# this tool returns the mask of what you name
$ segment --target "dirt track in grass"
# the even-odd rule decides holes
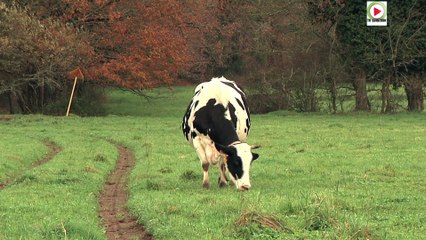
[[[43,142],[46,146],[48,149],[48,153],[42,158],[32,163],[29,168],[26,169],[14,175],[0,183],[0,190],[4,189],[5,188],[14,182],[17,178],[23,174],[23,172],[34,168],[44,164],[46,163],[55,157],[58,153],[62,151],[62,148],[56,144],[56,143],[49,140],[44,140]]]
[[[116,239],[142,239],[146,240],[150,239],[154,239],[152,235],[147,232],[142,225],[138,224],[136,217],[131,216],[126,206],[128,199],[128,184],[127,184],[129,175],[135,164],[135,159],[132,151],[119,144],[112,142],[116,147],[119,154],[119,158],[113,171],[109,176],[104,186],[99,199],[100,209],[100,217],[102,218],[102,222],[106,230],[107,237],[109,240]]]

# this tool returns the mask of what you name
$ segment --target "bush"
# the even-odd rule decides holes
[[[280,100],[281,100],[278,94],[268,94],[260,93],[262,94],[257,94],[249,96],[249,102],[250,112],[258,114],[262,114],[274,111],[281,110],[280,105]]]
[[[1,75],[0,80],[0,94],[10,94],[14,96],[15,105],[19,107],[19,112],[26,113],[36,113],[41,111],[47,103],[57,104],[62,105],[61,101],[62,95],[57,93],[63,91],[66,87],[67,83],[64,79],[68,72],[78,66],[85,66],[92,58],[93,50],[88,43],[86,36],[69,25],[63,23],[58,20],[52,18],[40,19],[27,8],[22,8],[13,4],[10,7],[0,1],[0,71]]]
[[[76,91],[72,104],[71,108],[70,113],[75,114],[81,116],[106,116],[105,101],[106,101],[104,89],[91,84],[82,84]],[[64,93],[59,99],[45,106],[43,113],[45,114],[56,115],[65,115],[68,106],[69,100],[69,95]]]

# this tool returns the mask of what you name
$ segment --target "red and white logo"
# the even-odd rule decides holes
[[[370,14],[373,18],[378,19],[382,17],[383,17],[383,16],[385,12],[384,7],[380,4],[375,4],[371,6],[370,10]]]
[[[387,1],[367,1],[367,7],[366,11],[367,19],[367,26],[387,26]]]

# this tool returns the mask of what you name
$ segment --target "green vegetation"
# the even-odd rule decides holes
[[[160,131],[150,127],[146,136],[142,140],[144,148],[140,154],[141,161],[133,173],[131,190],[133,195],[130,205],[154,234],[164,239],[193,237],[193,239],[224,239],[258,237],[265,239],[281,238],[338,239],[360,238],[365,239],[401,238],[414,239],[423,238],[426,207],[421,203],[425,200],[424,191],[426,186],[424,176],[425,164],[422,160],[425,153],[423,115],[384,115],[355,114],[340,116],[279,113],[253,117],[253,130],[248,141],[262,145],[261,158],[253,163],[251,176],[253,187],[249,192],[239,193],[234,188],[220,189],[214,185],[207,191],[201,188],[202,173],[194,150],[185,144],[173,119],[163,121]],[[249,211],[280,219],[281,229],[270,228],[257,224],[238,224],[240,217]],[[189,171],[195,172],[199,178],[186,177]],[[217,169],[210,174],[213,180],[217,177]]]
[[[146,90],[141,93],[141,97],[136,96],[135,94],[129,91],[124,91],[112,89],[107,90],[108,99],[108,103],[106,106],[106,110],[110,115],[129,116],[156,117],[172,117],[181,118],[185,112],[195,89],[186,87],[174,87],[173,89],[163,88],[159,88],[150,90]]]
[[[104,120],[97,119],[63,118],[57,118],[38,116],[20,116],[9,122],[1,123],[0,128],[3,136],[8,136],[7,139],[2,137],[0,166],[11,165],[15,171],[8,170],[7,175],[16,176],[15,180],[7,187],[0,191],[0,239],[64,239],[66,233],[69,239],[105,239],[97,215],[97,196],[107,173],[113,168],[117,155],[115,147],[91,133],[92,126],[104,124]],[[21,162],[29,162],[41,158],[42,154],[47,152],[42,141],[47,138],[64,148],[55,158],[45,164],[30,170],[26,167],[22,167]],[[21,142],[13,147],[3,148],[4,144],[13,143],[17,141]],[[105,161],[97,161],[98,156],[103,156]],[[1,174],[2,178],[6,172],[2,166]]]
[[[180,131],[181,118],[194,88],[181,87],[174,90],[172,96],[148,100],[120,91],[110,91],[111,98],[106,110],[111,116],[86,118],[76,117],[15,116],[13,120],[0,122],[0,182],[12,175],[16,180],[0,192],[0,239],[106,239],[99,219],[97,197],[108,173],[113,169],[117,154],[115,147],[108,140],[112,139],[134,150],[137,163],[130,178],[130,209],[157,239],[422,239],[426,238],[426,194],[425,163],[426,147],[424,113],[382,115],[353,113],[344,115],[300,114],[281,112],[253,116],[253,124],[249,142],[262,145],[257,151],[262,156],[253,163],[251,174],[252,190],[238,193],[233,187],[221,189],[214,183],[209,191],[202,188],[202,171],[195,151],[186,142]],[[46,164],[30,169],[31,162],[41,158],[48,152],[43,142],[46,138],[62,146],[62,151]],[[209,172],[213,184],[218,176],[218,168],[214,168]],[[160,89],[147,94],[165,96],[165,89]]]

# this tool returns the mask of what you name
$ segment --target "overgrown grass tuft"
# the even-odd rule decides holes
[[[311,231],[323,231],[333,227],[337,224],[337,219],[338,219],[336,207],[333,203],[326,199],[320,196],[316,196],[307,206],[305,206],[303,210],[305,217],[304,229]]]
[[[150,180],[147,180],[146,183],[146,189],[148,190],[157,191],[161,189],[162,187],[160,183]]]
[[[280,233],[292,234],[293,232],[290,227],[286,226],[277,216],[256,211],[245,211],[240,215],[234,223],[233,227],[234,237],[241,239],[249,239],[256,238],[269,239],[273,239],[279,237]]]
[[[97,162],[106,162],[107,161],[107,157],[106,157],[103,155],[98,154],[98,155],[95,156],[94,161]]]
[[[184,172],[183,172],[181,176],[180,177],[182,180],[191,181],[199,179],[198,180],[202,177],[200,174],[198,174],[191,170],[189,170]]]

